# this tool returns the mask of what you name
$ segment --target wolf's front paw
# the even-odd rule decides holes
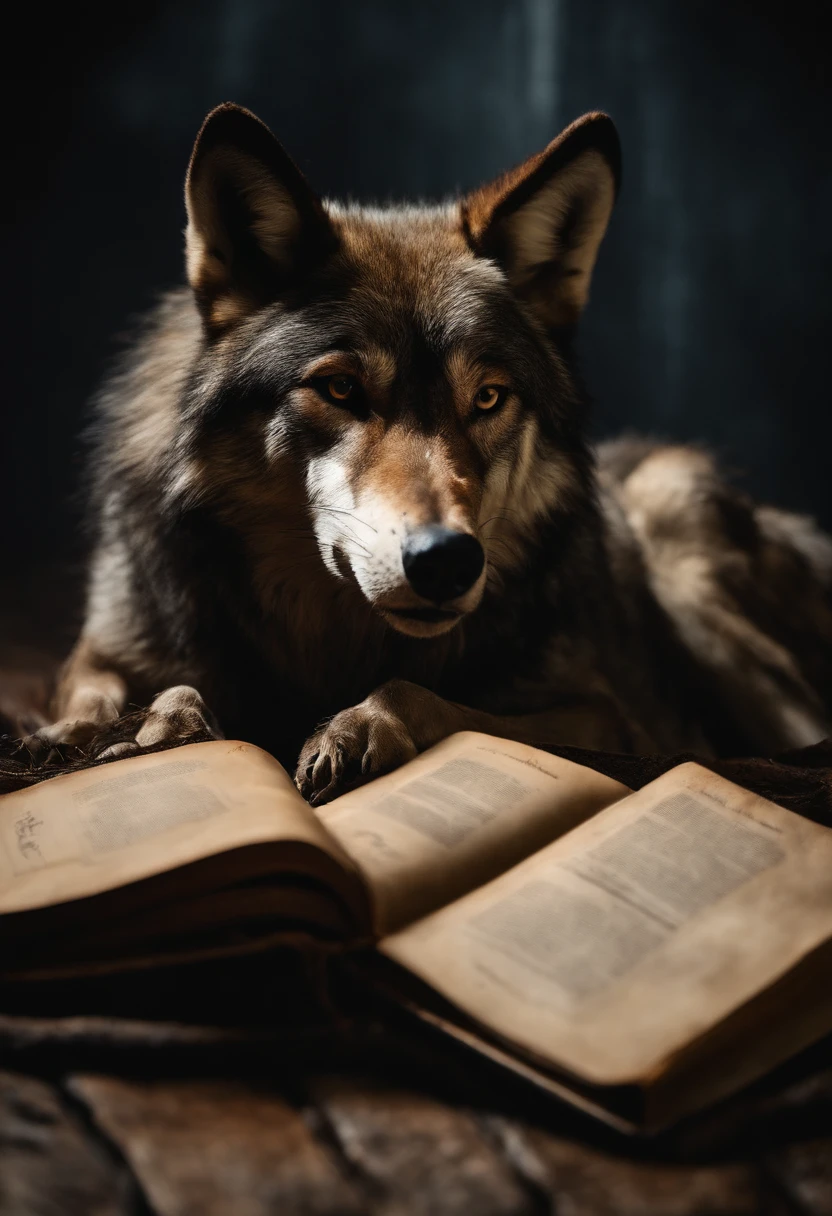
[[[338,795],[404,763],[417,754],[417,748],[406,725],[398,716],[382,706],[378,694],[373,694],[362,703],[339,713],[310,737],[302,750],[295,775],[296,785],[305,798],[316,806],[324,804]]]
[[[42,726],[22,740],[22,746],[34,764],[45,764],[63,759],[63,753],[86,752],[94,738],[113,724],[119,718],[119,710],[116,704],[106,696],[93,694],[83,700],[79,708],[79,716],[67,717]]]
[[[194,688],[186,685],[169,687],[154,699],[134,737],[113,743],[100,754],[100,758],[111,758],[129,754],[141,748],[164,743],[186,742],[195,735],[207,733],[216,738],[222,738],[218,723],[201,696]]]

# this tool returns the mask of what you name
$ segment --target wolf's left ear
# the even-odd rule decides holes
[[[467,240],[476,253],[493,258],[503,267],[516,293],[529,302],[548,329],[575,324],[587,300],[593,268],[612,211],[620,179],[620,144],[613,121],[603,113],[590,113],[577,120],[541,152],[461,201],[461,220]]]
[[[187,175],[185,193],[188,218],[186,245],[188,277],[209,332],[220,332],[275,298],[301,271],[333,249],[336,240],[322,206],[293,162],[265,125],[249,111],[227,102],[213,110],[207,117],[195,143]]]

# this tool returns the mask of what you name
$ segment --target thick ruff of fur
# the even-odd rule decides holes
[[[584,438],[586,405],[573,363],[573,335],[617,190],[620,149],[609,118],[588,114],[531,160],[460,202],[438,207],[345,208],[320,202],[264,125],[238,107],[224,106],[210,114],[196,143],[186,186],[188,287],[166,297],[100,400],[94,459],[96,547],[91,566],[86,624],[61,682],[54,725],[39,732],[42,745],[86,739],[115,719],[126,704],[147,704],[161,692],[138,743],[158,743],[174,719],[257,741],[297,768],[300,789],[319,802],[461,729],[479,729],[522,740],[632,751],[764,753],[811,743],[828,733],[832,695],[832,544],[810,521],[750,503],[724,483],[707,452],[625,440],[594,454]],[[407,575],[403,556],[414,535],[432,527],[482,546],[482,572],[444,599],[425,599]]]

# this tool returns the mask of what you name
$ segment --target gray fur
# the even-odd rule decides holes
[[[480,729],[518,739],[632,750],[768,751],[810,743],[828,733],[832,678],[832,544],[810,521],[756,506],[727,486],[707,452],[631,439],[591,453],[584,436],[585,405],[573,364],[571,334],[614,193],[618,144],[604,115],[580,120],[540,155],[456,207],[361,210],[321,206],[257,119],[224,106],[204,126],[188,175],[190,290],[169,295],[100,399],[93,506],[97,530],[86,624],[62,683],[50,738],[72,737],[175,684],[198,687],[224,731],[260,742],[296,768],[300,789],[317,802],[410,756],[456,729]],[[412,528],[435,521],[479,538],[487,558],[483,575],[437,625],[423,623],[402,569],[401,546]],[[358,404],[346,408],[321,397],[334,374],[355,380]],[[470,404],[482,382],[505,385],[504,404],[489,417]],[[179,689],[169,702],[206,718],[202,701]],[[154,732],[163,731],[166,700],[157,705]],[[229,188],[241,207],[225,206]]]

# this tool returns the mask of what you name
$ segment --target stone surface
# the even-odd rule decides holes
[[[557,1216],[758,1216],[762,1209],[760,1183],[755,1171],[747,1165],[693,1166],[642,1161],[611,1155],[499,1117],[493,1123],[508,1156],[541,1192],[548,1195]]]
[[[86,1104],[96,1124],[117,1145],[134,1172],[149,1205],[157,1216],[296,1216],[349,1216],[366,1210],[349,1178],[340,1170],[328,1150],[313,1138],[302,1117],[280,1096],[230,1081],[176,1081],[130,1082],[107,1077],[84,1075],[71,1078],[70,1089]]]
[[[129,1176],[86,1128],[53,1087],[39,1080],[12,1073],[0,1072],[0,1216],[133,1216],[133,1189]]]
[[[786,1192],[799,1207],[802,1212],[808,1212],[815,1216],[832,1216],[832,1135],[826,1138],[788,1145],[772,1156],[770,1167],[771,1173],[783,1186]]]
[[[622,1137],[492,1070],[477,1069],[475,1058],[442,1052],[435,1041],[402,1039],[389,1027],[350,1056],[334,1041],[324,1053],[273,1031],[246,1032],[82,1018],[48,1020],[0,1018],[0,1054],[10,1072],[0,1073],[0,1216],[405,1216],[788,1216],[832,1216],[832,1074],[829,1045],[821,1045],[776,1076],[653,1141]]]
[[[503,1154],[489,1142],[475,1118],[469,1113],[420,1094],[339,1078],[318,1080],[311,1089],[322,1116],[328,1121],[344,1155],[364,1180],[373,1201],[372,1212],[381,1216],[528,1216],[540,1210],[530,1189],[524,1186]]]

